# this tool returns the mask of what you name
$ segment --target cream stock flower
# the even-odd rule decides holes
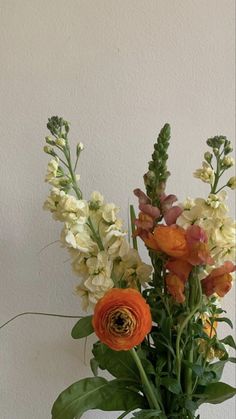
[[[201,179],[203,182],[208,183],[212,185],[214,183],[215,177],[214,170],[205,162],[202,163],[202,168],[196,170],[193,175],[194,175],[194,177]]]
[[[93,209],[97,210],[98,209],[102,206],[104,202],[104,198],[98,191],[94,191],[91,195],[90,201],[89,204],[90,208]]]
[[[47,171],[45,179],[45,182],[52,183],[53,180],[54,182],[54,178],[56,178],[58,170],[59,164],[59,159],[60,158],[56,157],[51,160],[50,160],[48,164]],[[55,184],[54,186],[56,186]]]
[[[102,208],[102,218],[108,223],[114,223],[116,220],[116,215],[119,210],[119,208],[114,205],[116,204],[112,203],[108,203],[110,204],[105,204]]]
[[[75,274],[82,277],[84,279],[86,279],[88,276],[89,272],[88,268],[87,263],[86,263],[89,256],[77,250],[78,249],[69,248],[68,250],[72,260],[72,267]]]
[[[126,281],[128,287],[136,287],[140,284],[144,285],[145,283],[150,281],[150,276],[152,272],[152,267],[144,263],[141,259],[136,249],[129,249],[129,251],[124,255],[122,259],[115,264],[114,271],[115,276],[117,281],[122,280]]]
[[[71,247],[80,251],[83,253],[89,253],[87,254],[95,253],[98,251],[98,247],[96,243],[91,239],[89,228],[85,225],[77,223],[69,224],[70,223],[65,223],[64,229],[62,231],[61,236],[61,240],[64,245],[68,247]]]
[[[102,298],[109,289],[113,288],[114,284],[111,278],[112,267],[112,263],[109,259],[107,253],[102,251],[98,253],[96,257],[91,257],[87,259],[86,263],[88,270],[88,275],[82,283],[76,288],[76,292],[81,296],[84,302],[84,306],[87,310],[88,306],[92,307],[96,304],[99,299]]]
[[[111,259],[115,259],[118,257],[124,257],[124,255],[126,255],[129,250],[129,245],[126,239],[123,235],[118,235],[120,236],[114,236],[114,240],[109,242],[109,246],[106,246],[106,249]]]
[[[210,194],[207,200],[200,198],[195,199],[195,205],[188,210],[184,210],[183,212],[177,220],[177,224],[186,229],[189,225],[196,224],[203,228],[207,235],[208,236],[210,252],[214,259],[216,266],[218,266],[226,260],[233,260],[235,253],[235,223],[228,215],[228,208],[225,202],[227,194],[223,191],[217,195],[215,194]]]
[[[55,220],[59,220],[61,221],[60,211],[58,211],[58,205],[61,199],[65,196],[65,192],[55,187],[53,187],[50,192],[50,195],[49,195],[44,203],[43,208],[44,210],[48,210],[52,213],[53,217]]]
[[[84,200],[79,200],[73,196],[71,195],[66,195],[62,196],[58,204],[58,208],[57,209],[60,214],[60,220],[62,221],[71,222],[75,222],[75,221],[79,224],[84,224],[87,220],[89,214],[88,205],[86,201]]]

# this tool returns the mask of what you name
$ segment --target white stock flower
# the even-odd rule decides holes
[[[108,203],[110,204],[106,204],[101,208],[102,212],[102,218],[108,223],[114,223],[116,220],[116,215],[119,210],[119,208],[114,205],[116,204],[112,203]]]
[[[203,182],[208,183],[212,185],[214,183],[215,177],[214,170],[205,162],[202,163],[202,168],[196,170],[193,175],[194,175],[194,177],[201,179]]]
[[[234,260],[235,254],[235,234],[236,230],[235,223],[228,215],[228,208],[225,202],[227,198],[227,193],[223,191],[218,194],[210,194],[206,200],[199,198],[195,199],[195,205],[188,210],[184,210],[183,212],[177,220],[177,224],[186,229],[192,224],[196,224],[203,228],[207,235],[209,248],[211,254],[214,259],[215,266],[220,266],[225,260]]]
[[[115,286],[111,278],[112,267],[112,263],[109,259],[107,253],[102,251],[98,253],[96,257],[91,257],[87,259],[86,263],[88,271],[88,276],[84,279],[83,283],[76,288],[76,292],[82,297],[85,309],[87,309],[89,306],[92,307],[96,304],[99,299],[103,297],[106,292]]]
[[[118,257],[122,258],[123,257],[126,255],[129,250],[129,245],[126,239],[123,235],[120,235],[116,237],[115,236],[113,242],[110,242],[108,247],[107,245],[106,248],[106,249],[111,259],[115,259]]]
[[[61,240],[64,245],[68,247],[71,247],[80,251],[83,253],[89,253],[87,254],[96,253],[97,251],[97,245],[92,239],[90,236],[90,231],[89,231],[87,226],[82,224],[76,223],[71,224],[67,223],[66,223],[64,228],[62,231],[61,236]]]
[[[143,262],[137,267],[136,272],[136,274],[138,279],[141,284],[143,284],[150,281],[151,274],[153,270],[152,266],[147,264]]]
[[[103,205],[104,201],[104,197],[97,191],[93,191],[95,192],[92,192],[90,200],[90,205],[91,209],[95,209],[96,210],[100,208]]]
[[[61,214],[59,210],[58,212],[58,205],[61,199],[65,196],[65,192],[55,187],[53,187],[50,192],[50,195],[49,195],[44,203],[43,208],[44,210],[48,210],[53,214],[53,218],[56,220],[63,221],[61,218]]]
[[[130,249],[123,257],[120,262],[118,261],[115,265],[114,274],[117,281],[124,280],[128,286],[137,288],[138,284],[144,285],[145,283],[150,281],[150,276],[152,272],[152,266],[145,264],[141,259],[137,250],[135,249]]]
[[[60,158],[56,157],[49,161],[47,168],[47,171],[45,179],[45,182],[52,183],[56,177],[58,172],[59,163],[59,159]],[[54,186],[56,186],[55,184]]]
[[[75,274],[82,277],[84,279],[88,277],[88,273],[89,273],[87,264],[86,264],[88,256],[75,249],[71,248],[68,249],[72,260],[72,267]]]
[[[67,195],[65,194],[60,200],[58,206],[58,210],[61,214],[61,221],[71,222],[75,222],[75,221],[79,224],[85,224],[87,220],[89,213],[88,205],[86,201],[84,200],[79,200],[75,197],[71,195]]]

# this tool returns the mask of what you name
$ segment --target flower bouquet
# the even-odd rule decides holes
[[[100,192],[93,192],[89,200],[83,197],[76,169],[83,147],[82,143],[77,144],[75,160],[73,165],[68,137],[70,124],[61,118],[51,117],[47,125],[51,135],[47,137],[44,151],[52,157],[48,165],[46,180],[53,187],[43,207],[51,212],[54,219],[63,223],[61,242],[68,249],[74,272],[81,279],[75,291],[81,298],[83,309],[91,313],[80,319],[72,329],[73,339],[80,339],[95,333],[99,340],[93,346],[91,364],[93,376],[79,380],[61,393],[53,405],[52,419],[69,419],[80,418],[86,410],[119,411],[119,419],[126,416],[143,419],[160,418],[199,418],[196,412],[202,403],[220,403],[236,394],[236,389],[220,381],[225,364],[236,360],[229,355],[230,347],[236,349],[234,338],[230,334],[221,340],[217,335],[217,324],[224,321],[232,328],[232,322],[226,317],[219,301],[232,288],[232,274],[235,269],[233,262],[235,249],[235,224],[228,214],[225,188],[236,189],[236,178],[231,176],[224,186],[218,185],[222,175],[233,165],[231,142],[223,135],[206,140],[210,150],[205,153],[203,165],[193,175],[209,185],[210,191],[206,198],[187,198],[185,202],[179,204],[175,195],[165,193],[167,180],[170,174],[167,168],[170,127],[167,123],[160,132],[144,180],[146,191],[133,190],[139,202],[139,214],[136,218],[134,207],[130,206],[130,233],[128,239],[118,215],[118,209],[115,204],[106,202]],[[150,265],[143,262],[138,252],[137,241],[139,237],[145,245],[150,258]],[[102,370],[108,371],[114,378],[109,380],[102,377]]]

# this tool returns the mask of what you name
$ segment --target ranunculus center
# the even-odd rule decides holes
[[[116,309],[109,314],[108,321],[108,326],[111,333],[115,335],[120,335],[124,336],[131,335],[136,325],[136,320],[134,316],[131,311],[125,308],[118,308],[120,309]]]

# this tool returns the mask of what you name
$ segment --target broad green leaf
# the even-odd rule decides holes
[[[129,388],[130,382],[127,380],[114,380],[109,382],[101,377],[92,377],[83,379],[73,384],[60,394],[53,406],[52,411],[52,419],[69,419],[80,418],[85,411],[95,409],[110,411],[126,411],[131,409],[144,408],[146,407],[145,399],[140,394]]]
[[[147,408],[148,405],[146,400],[133,386],[133,382],[131,381],[119,379],[116,379],[109,382],[107,386],[108,392],[109,394],[99,406],[98,409],[105,411],[125,411],[129,410],[130,411],[134,410],[138,408]]]
[[[236,344],[233,337],[230,335],[228,335],[228,336],[221,340],[219,341],[222,343],[228,345],[233,348],[236,349]]]
[[[90,409],[93,409],[103,401],[103,392],[108,382],[104,378],[100,377],[95,377],[93,378],[89,378],[83,379],[73,384],[61,393],[55,402],[52,408],[52,419],[74,419],[76,416],[79,417],[86,411]]]
[[[75,339],[78,339],[86,337],[93,333],[94,331],[92,324],[92,315],[84,317],[77,322],[73,328],[71,332],[71,336]]]
[[[133,413],[133,417],[143,419],[150,419],[154,417],[158,417],[159,419],[161,412],[162,414],[161,410],[155,410],[149,409],[151,410],[140,410],[139,412],[135,412]]]
[[[206,386],[207,385],[211,383],[215,383],[220,381],[223,371],[224,368],[227,361],[219,361],[211,364],[209,364],[200,380],[199,380],[198,384]]]
[[[181,388],[176,378],[165,377],[160,379],[160,384],[166,388],[171,392],[175,394],[179,394],[181,392]]]
[[[227,384],[222,382],[217,382],[219,383],[212,383],[205,387],[204,392],[204,393],[196,396],[200,398],[199,399],[198,404],[207,403],[216,404],[221,403],[226,400],[232,397],[236,394],[236,388],[234,388]]]
[[[92,352],[101,369],[106,370],[115,377],[120,378],[127,378],[132,379],[135,381],[140,382],[140,377],[139,372],[135,363],[132,356],[129,351],[114,351],[105,345],[99,342],[94,344]]]

